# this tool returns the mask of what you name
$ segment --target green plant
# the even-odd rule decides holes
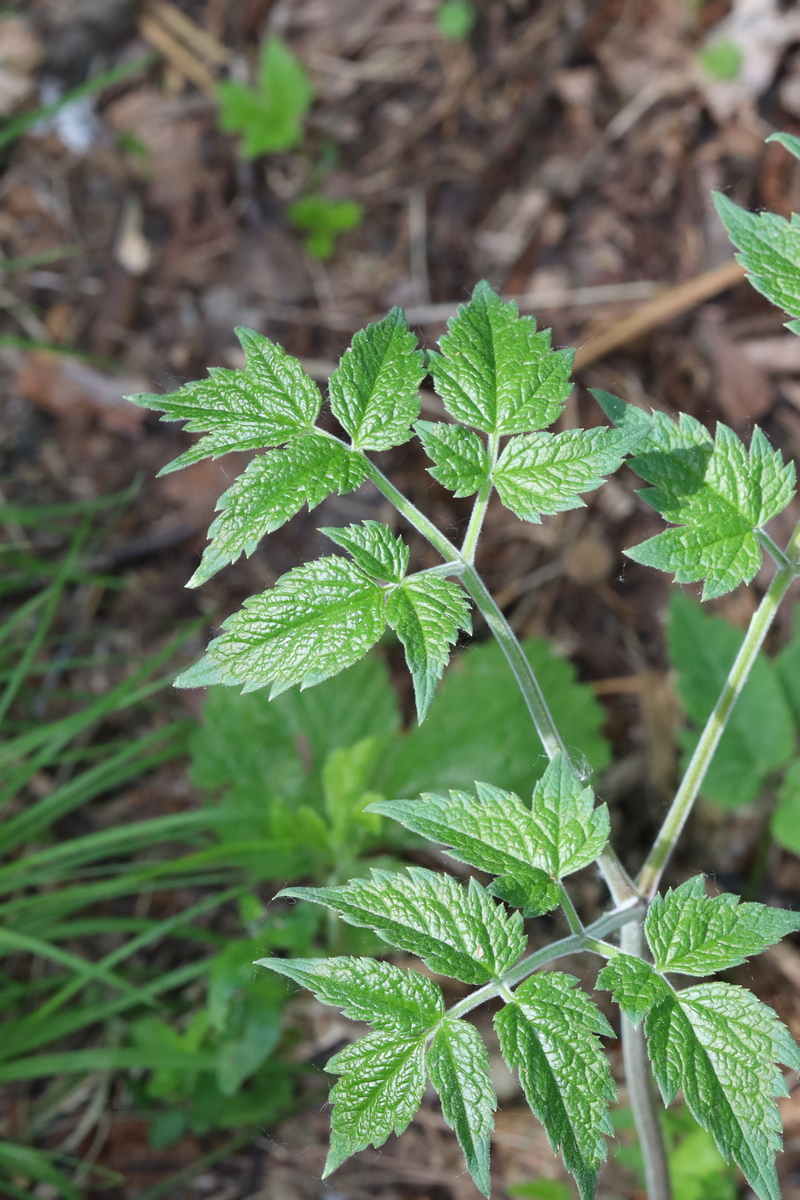
[[[197,1129],[268,1120],[290,1100],[290,1070],[273,1056],[286,989],[278,980],[256,980],[240,966],[268,948],[310,952],[294,912],[277,921],[252,912],[248,881],[216,834],[214,811],[187,811],[137,821],[113,812],[120,792],[185,752],[194,722],[154,720],[149,708],[175,676],[165,668],[187,636],[187,629],[133,671],[120,658],[98,655],[76,615],[85,596],[119,586],[119,580],[87,567],[100,536],[99,519],[129,501],[128,493],[89,503],[43,507],[1,506],[0,521],[14,539],[0,544],[0,798],[4,819],[0,832],[0,1008],[0,1079],[6,1084],[35,1086],[30,1122],[16,1143],[0,1141],[0,1190],[4,1196],[30,1195],[25,1179],[58,1188],[67,1200],[78,1197],[86,1169],[68,1154],[51,1154],[35,1144],[61,1106],[87,1087],[92,1098],[87,1112],[100,1115],[115,1071],[136,1072],[128,1081],[143,1110],[153,1113],[155,1140],[188,1124]],[[253,937],[231,942],[208,923],[223,906],[238,899]],[[79,690],[85,669],[122,673],[122,679],[99,696],[82,697]],[[170,912],[169,895],[175,888],[195,890],[198,899],[186,911]],[[139,904],[165,899],[166,913],[137,912]],[[171,943],[172,962],[167,969],[157,956]],[[132,1042],[122,1022],[134,1017]],[[56,555],[45,547],[60,542]],[[189,1036],[202,1025],[202,1038]]]
[[[436,19],[439,30],[443,37],[450,41],[463,41],[469,36],[475,23],[476,15],[473,5],[467,0],[447,0],[440,4],[436,15]]]
[[[738,1191],[734,1172],[721,1156],[710,1134],[699,1126],[685,1107],[681,1106],[665,1111],[661,1116],[667,1150],[670,1176],[674,1200],[737,1200]],[[633,1114],[631,1109],[619,1109],[614,1112],[614,1130],[622,1139],[615,1152],[615,1157],[635,1171],[643,1185],[645,1181],[642,1156],[639,1144],[627,1142],[626,1134],[633,1131]]]
[[[502,1002],[494,1020],[506,1062],[518,1071],[527,1098],[586,1198],[593,1196],[615,1091],[600,1038],[614,1031],[571,975],[538,969],[581,949],[605,959],[597,986],[611,991],[622,1012],[624,1060],[651,1200],[670,1196],[669,1168],[650,1084],[648,1058],[667,1106],[682,1088],[689,1109],[728,1161],[736,1162],[761,1200],[778,1200],[779,1114],[773,1098],[787,1090],[777,1062],[800,1068],[800,1052],[774,1013],[743,988],[719,980],[675,989],[671,975],[706,976],[730,969],[800,926],[800,915],[707,892],[701,875],[659,895],[659,883],[777,609],[800,570],[800,524],[781,550],[764,529],[794,498],[795,474],[757,428],[748,448],[721,423],[713,436],[691,417],[645,412],[602,391],[593,393],[615,426],[547,433],[569,396],[572,353],[550,348],[550,335],[481,283],[450,324],[437,353],[422,357],[399,309],[356,335],[329,382],[329,405],[347,440],[316,424],[323,398],[299,363],[265,338],[241,329],[246,369],[220,372],[168,395],[131,397],[204,436],[165,470],[232,450],[263,449],[221,499],[208,547],[190,585],[197,586],[301,510],[370,481],[441,555],[441,565],[409,573],[409,548],[388,527],[375,521],[323,531],[343,551],[294,568],[227,620],[202,660],[176,681],[185,688],[220,684],[279,697],[295,685],[308,689],[356,664],[391,628],[403,645],[422,722],[457,639],[470,630],[470,599],[480,611],[516,679],[550,764],[535,784],[530,806],[495,781],[418,799],[379,800],[366,809],[446,848],[450,856],[494,878],[488,887],[415,866],[316,888],[288,886],[282,896],[308,900],[474,989],[446,1011],[441,988],[429,976],[369,958],[264,958],[260,964],[295,981],[375,1030],[334,1055],[327,1069],[337,1075],[327,1176],[351,1154],[408,1126],[430,1075],[479,1189],[489,1195],[489,1149],[495,1104],[485,1046],[467,1015],[487,1000]],[[777,568],[699,737],[672,805],[634,884],[608,844],[609,810],[596,803],[583,762],[571,754],[545,700],[537,673],[475,569],[475,552],[491,493],[524,521],[577,507],[624,460],[649,486],[642,494],[670,528],[626,552],[635,561],[674,573],[677,583],[704,582],[704,598],[719,596],[755,576],[766,548]],[[800,227],[770,214],[749,214],[718,195],[717,206],[754,284],[795,318],[800,317]],[[457,496],[476,498],[459,548],[397,490],[367,455],[408,442],[414,428],[433,464],[430,473]],[[563,880],[595,862],[605,877],[614,907],[584,927]],[[526,957],[523,917],[561,909],[569,935]],[[428,371],[452,421],[419,421],[418,385]],[[621,929],[620,947],[607,939]]]
[[[758,657],[722,737],[719,753],[712,762],[702,784],[702,795],[713,803],[733,809],[750,803],[767,791],[776,797],[770,827],[776,842],[794,853],[800,853],[800,676],[800,611],[795,607],[794,636],[774,658]],[[699,606],[678,593],[671,601],[667,631],[670,660],[677,671],[677,686],[683,709],[695,727],[681,733],[687,763],[699,737],[697,730],[710,715],[717,694],[742,644],[743,635],[720,618],[704,613]]]
[[[699,60],[702,66],[711,77],[718,80],[733,80],[737,78],[741,69],[743,58],[740,48],[733,42],[727,39],[713,42],[702,50],[699,55]]]
[[[257,86],[253,88],[230,80],[218,85],[217,94],[220,107],[219,121],[222,129],[242,135],[241,151],[245,158],[252,159],[262,154],[291,149],[302,140],[304,119],[313,99],[313,87],[303,66],[280,38],[268,37],[261,46]]]
[[[288,207],[289,222],[296,228],[306,233],[305,247],[313,256],[325,260],[333,255],[337,235],[355,228],[361,224],[363,217],[362,206],[351,200],[333,200],[322,195],[310,194],[297,199]]]

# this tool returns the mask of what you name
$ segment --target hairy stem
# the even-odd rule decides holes
[[[650,899],[656,894],[664,869],[688,818],[734,706],[745,684],[781,602],[798,571],[797,559],[800,554],[800,524],[799,522],[784,553],[788,564],[778,570],[750,624],[741,647],[717,702],[707,721],[679,788],[660,830],[654,845],[638,876],[637,886],[641,894]]]
[[[644,1163],[646,1193],[649,1200],[673,1200],[666,1150],[660,1118],[660,1105],[656,1095],[649,1064],[643,1023],[636,1029],[623,1013],[621,1023],[623,1057],[627,1088]],[[641,921],[633,921],[623,927],[621,937],[622,951],[638,957],[643,957],[643,929]]]
[[[528,956],[505,972],[496,980],[485,985],[460,1001],[448,1010],[447,1017],[461,1017],[488,1001],[502,994],[502,989],[516,985],[546,964],[561,957],[587,949],[609,959],[620,953],[618,949],[601,941],[602,936],[641,918],[643,911],[641,904],[634,900],[614,909],[591,924],[581,933],[576,933],[555,942]]]
[[[461,556],[457,547],[447,539],[431,521],[397,489],[383,473],[364,455],[367,476],[416,530],[430,542],[446,561],[461,562]]]

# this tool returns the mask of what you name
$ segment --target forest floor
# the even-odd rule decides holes
[[[136,662],[182,621],[206,616],[186,659],[242,600],[321,549],[315,527],[382,514],[380,498],[367,487],[300,516],[198,592],[187,591],[218,497],[247,459],[234,455],[155,480],[158,469],[188,446],[189,436],[119,399],[126,392],[162,392],[243,360],[232,329],[243,324],[279,342],[323,384],[356,328],[399,303],[424,346],[431,348],[478,278],[485,278],[553,329],[554,344],[583,348],[575,388],[559,428],[602,423],[588,387],[606,388],[633,402],[728,425],[747,438],[756,420],[788,458],[800,459],[800,341],[783,331],[783,316],[734,275],[670,317],[671,289],[732,261],[732,251],[708,194],[721,188],[739,203],[787,214],[800,207],[800,164],[764,138],[776,128],[800,134],[800,10],[771,0],[480,0],[471,37],[450,43],[437,31],[436,0],[178,0],[195,33],[170,24],[170,6],[115,0],[30,0],[0,18],[0,100],[6,114],[25,112],[98,73],[158,50],[149,64],[6,144],[0,184],[0,247],[5,258],[39,256],[34,267],[4,273],[0,288],[0,483],[6,502],[53,503],[90,499],[140,483],[134,499],[107,535],[104,561],[127,585],[97,600],[97,637],[118,638]],[[606,780],[627,861],[635,867],[665,807],[677,765],[679,716],[665,653],[662,623],[670,579],[624,559],[622,549],[661,528],[624,472],[577,509],[532,526],[491,504],[478,565],[517,633],[547,638],[601,697],[617,759]],[[476,1194],[432,1105],[406,1135],[319,1184],[327,1117],[316,1106],[164,1194],[215,1200],[314,1200],[423,1196],[471,1200]],[[235,137],[220,131],[213,81],[252,63],[266,31],[283,37],[311,76],[316,95],[300,148],[245,162]],[[753,871],[765,811],[725,812],[705,806],[682,843],[674,878],[702,869],[745,889]],[[118,1114],[98,1161],[126,1175],[126,1186],[100,1195],[129,1200],[219,1144],[219,1137],[185,1138],[169,1151],[154,1152],[135,1113]],[[285,217],[290,202],[313,188],[363,206],[362,224],[341,237],[329,262],[313,259]],[[502,1177],[510,1182],[555,1173],[555,1162],[531,1116],[513,1103],[500,1111],[495,1142]],[[469,509],[429,479],[421,449],[405,447],[382,455],[384,470],[446,530],[462,529]],[[800,952],[788,945],[785,955],[759,960],[748,980],[800,1036]],[[800,862],[773,847],[760,894],[800,907]],[[788,1150],[780,1163],[786,1200],[800,1199],[800,1091],[783,1103]],[[744,628],[769,580],[768,569],[711,607]],[[716,37],[742,46],[737,78],[717,79],[701,65],[701,50]],[[627,316],[668,297],[637,337],[611,344]],[[637,1195],[614,1163],[602,1181],[602,1196]],[[771,649],[786,643],[792,616],[787,606],[771,636]],[[425,546],[411,538],[412,564],[429,565]],[[163,775],[163,804],[173,803],[174,768]],[[778,538],[799,516],[796,505],[776,522]],[[610,349],[595,356],[592,341],[611,332]],[[148,788],[148,804],[158,812],[159,778]],[[198,711],[195,693],[168,703]],[[409,686],[398,674],[404,710],[410,714]],[[423,414],[437,412],[436,398],[426,393]]]

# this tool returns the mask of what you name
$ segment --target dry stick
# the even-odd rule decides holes
[[[232,52],[216,38],[167,0],[161,0],[147,6],[146,14],[171,32],[189,48],[210,64],[220,66],[230,62]]]
[[[214,75],[205,64],[175,38],[173,34],[152,17],[146,14],[139,19],[139,32],[151,45],[165,56],[178,73],[193,83],[208,95],[214,96],[216,92],[216,83]]]
[[[744,279],[745,271],[735,259],[667,290],[597,335],[577,351],[573,368],[577,370],[603,357],[609,352],[718,294]]]
[[[613,284],[566,288],[553,288],[503,297],[516,303],[521,312],[570,307],[580,307],[649,299],[659,290],[659,284],[649,281],[635,281]],[[458,301],[449,301],[408,307],[404,311],[409,324],[418,326],[443,322],[457,313]]]

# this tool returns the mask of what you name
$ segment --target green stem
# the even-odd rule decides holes
[[[560,883],[561,901],[561,905],[572,933],[575,934],[584,934],[584,926],[575,908],[571,898],[563,883]]]
[[[741,647],[717,702],[707,721],[682,781],[652,849],[638,876],[637,887],[641,894],[651,899],[656,894],[664,869],[688,818],[734,706],[745,684],[781,602],[798,571],[797,559],[800,554],[800,524],[799,522],[786,549],[787,565],[778,570],[750,624]]]
[[[398,490],[384,474],[364,455],[363,459],[368,477],[416,530],[430,542],[446,561],[460,562],[461,558],[458,548],[446,538],[430,520]]]
[[[784,568],[792,565],[786,555],[768,534],[762,530],[758,530],[757,535],[758,539],[762,547],[769,553],[773,560],[779,568]]]
[[[660,1118],[658,1100],[656,1096],[649,1065],[643,1023],[636,1029],[623,1013],[621,1023],[623,1058],[628,1093],[644,1164],[647,1200],[673,1200],[666,1150]],[[621,940],[622,952],[643,958],[643,929],[641,921],[630,922],[622,929]]]
[[[599,940],[604,935],[642,917],[642,907],[636,900],[625,904],[604,915],[585,929],[583,933],[576,933],[553,943],[528,956],[506,971],[497,979],[485,985],[460,1001],[448,1010],[447,1017],[462,1017],[482,1004],[502,994],[502,990],[517,984],[551,961],[584,950],[589,950],[609,959],[621,953],[617,948]]]
[[[518,640],[503,614],[473,566],[469,565],[462,575],[462,583],[472,598],[499,644],[516,679],[544,749],[550,760],[562,753],[571,763],[570,756],[552,717],[534,671]],[[636,896],[636,890],[612,848],[607,847],[597,859],[598,865],[605,879],[615,905],[623,904]],[[581,776],[572,763],[576,776]]]
[[[487,450],[490,466],[489,476],[478,492],[460,554],[463,559],[470,564],[474,562],[475,552],[493,488],[492,471],[496,463],[499,447],[499,437],[495,432],[489,435]]]
[[[500,646],[516,679],[546,754],[550,760],[561,754],[571,761],[565,745],[556,727],[535,674],[519,642],[494,599],[472,564],[468,563],[460,572],[462,582]],[[363,456],[368,476],[412,526],[426,538],[447,561],[462,564],[463,560],[458,550],[386,477],[368,458]],[[637,892],[614,851],[608,846],[597,860],[614,902],[618,906],[636,898]]]

